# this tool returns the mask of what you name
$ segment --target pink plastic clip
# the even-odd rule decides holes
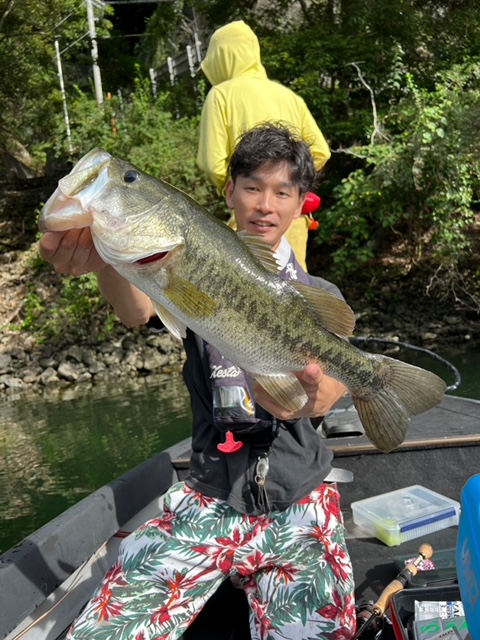
[[[243,442],[235,440],[232,432],[227,430],[226,435],[226,439],[224,443],[220,443],[216,446],[218,450],[224,453],[233,453],[239,450],[243,447]]]

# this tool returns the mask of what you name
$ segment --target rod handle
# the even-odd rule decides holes
[[[403,589],[408,582],[418,573],[418,566],[423,560],[431,558],[434,552],[433,548],[428,544],[425,543],[420,546],[417,558],[403,569],[397,576],[382,592],[378,600],[373,607],[373,611],[377,617],[383,616],[390,603],[392,597]]]

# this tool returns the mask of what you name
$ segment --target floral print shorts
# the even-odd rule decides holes
[[[353,573],[345,542],[339,495],[335,484],[322,484],[307,496],[284,511],[258,516],[243,515],[232,509],[226,502],[204,496],[181,482],[172,486],[166,495],[162,516],[146,523],[122,542],[117,563],[106,575],[98,591],[69,631],[69,640],[172,640],[179,638],[209,598],[226,578],[230,577],[244,588],[250,607],[250,624],[252,640],[296,640],[319,639],[349,640],[355,632],[355,615]]]

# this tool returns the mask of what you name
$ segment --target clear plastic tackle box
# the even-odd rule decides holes
[[[395,546],[418,537],[430,534],[441,529],[459,524],[460,503],[419,485],[408,487],[351,503],[354,523],[389,546]]]

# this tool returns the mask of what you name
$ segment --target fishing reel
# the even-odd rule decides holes
[[[385,625],[386,617],[384,616],[371,618],[374,614],[374,605],[373,601],[361,600],[355,604],[356,616],[356,629],[360,631],[368,620],[372,619],[368,627],[363,630],[360,635],[354,635],[359,640],[378,640],[381,636]]]

